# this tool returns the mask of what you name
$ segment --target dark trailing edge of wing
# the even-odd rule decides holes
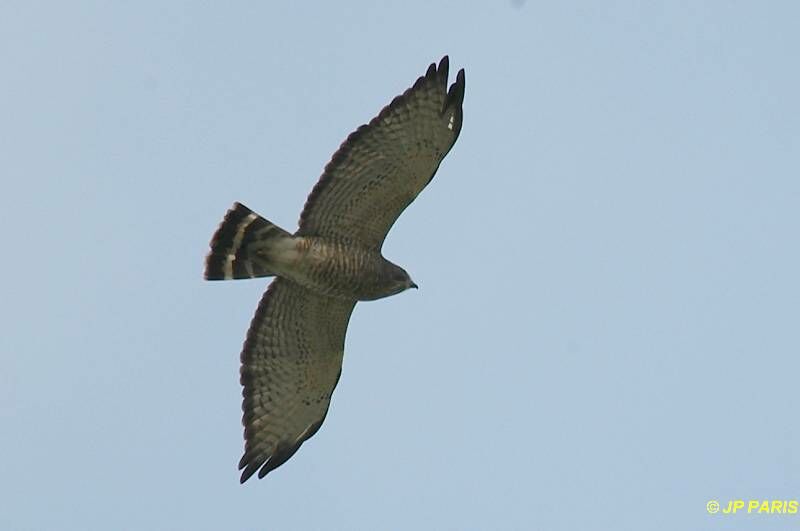
[[[352,145],[355,145],[363,134],[382,120],[391,112],[404,105],[414,91],[418,90],[427,83],[438,83],[443,91],[447,90],[447,84],[449,72],[449,56],[445,55],[440,61],[437,68],[436,63],[430,63],[425,75],[418,78],[413,86],[395,98],[386,106],[367,124],[362,125],[349,135],[325,166],[322,176],[312,190],[307,199],[300,217],[298,234],[302,234],[305,219],[309,210],[317,198],[325,188],[331,178],[330,170],[348,156]],[[450,148],[458,138],[462,126],[463,112],[462,107],[465,90],[465,72],[462,67],[457,74],[456,81],[449,87],[441,113],[443,114],[447,109],[456,108],[456,117],[453,128],[454,134]]]

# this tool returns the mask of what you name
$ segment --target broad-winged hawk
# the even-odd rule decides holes
[[[404,269],[384,259],[381,253],[382,244],[394,221],[432,179],[461,131],[465,78],[462,68],[448,91],[448,56],[444,57],[367,124],[352,132],[335,154],[308,198],[295,233],[291,235],[239,203],[234,204],[213,236],[206,262],[205,279],[221,280],[275,276],[262,298],[249,329],[241,356],[245,450],[239,464],[242,483],[257,471],[259,479],[289,459],[307,439],[314,435],[322,424],[341,371],[346,330],[355,302],[390,296],[416,286]]]

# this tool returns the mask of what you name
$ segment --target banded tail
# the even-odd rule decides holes
[[[276,274],[268,269],[268,260],[269,250],[276,242],[293,237],[289,233],[260,216],[245,206],[237,202],[227,213],[224,219],[212,238],[210,245],[211,249],[206,259],[206,266],[204,276],[206,280],[227,280],[271,276]]]

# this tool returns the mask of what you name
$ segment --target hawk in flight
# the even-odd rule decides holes
[[[293,235],[236,202],[212,237],[204,271],[207,281],[275,276],[262,298],[250,325],[241,355],[240,379],[243,389],[244,453],[239,463],[242,483],[257,472],[259,479],[288,460],[321,427],[341,372],[346,329],[356,302],[387,297],[417,286],[404,269],[382,257],[381,251],[384,238],[401,213],[429,183],[461,131],[465,78],[463,69],[458,72],[455,82],[448,88],[448,56],[444,57],[368,123],[350,134],[331,159],[308,198]]]

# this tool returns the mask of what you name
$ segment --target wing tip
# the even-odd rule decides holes
[[[465,71],[463,68],[458,71],[455,82],[449,88],[445,103],[445,108],[456,106],[461,107],[463,103],[465,92]]]
[[[449,55],[444,55],[441,59],[438,66],[438,77],[443,88],[446,87],[448,77],[449,73]]]
[[[240,477],[240,484],[244,484],[258,469],[259,467],[253,464],[250,464],[245,467],[240,463],[239,471],[244,468]]]
[[[307,439],[317,431],[322,422],[320,421],[312,433],[294,444],[278,444],[271,454],[266,455],[262,453],[245,452],[240,461],[238,467],[242,472],[240,478],[240,484],[244,483],[257,473],[257,478],[262,479],[273,470],[279,467],[288,461],[298,450]]]
[[[427,78],[431,78],[435,76],[437,71],[437,66],[435,62],[430,64],[424,76],[422,77]]]

